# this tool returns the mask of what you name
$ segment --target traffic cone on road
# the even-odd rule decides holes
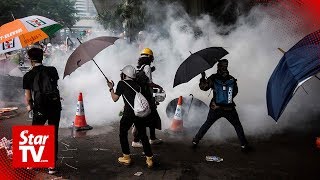
[[[180,96],[178,100],[177,106],[175,112],[172,122],[171,126],[171,130],[174,132],[181,132],[183,131],[183,127],[182,110],[182,96]]]
[[[81,91],[78,97],[77,108],[76,116],[74,122],[74,127],[77,131],[84,130],[90,130],[94,127],[89,126],[86,122],[86,120],[84,110],[82,94]]]

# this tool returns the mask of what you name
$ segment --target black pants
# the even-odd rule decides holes
[[[32,124],[33,125],[44,125],[48,120],[48,125],[53,125],[55,128],[55,162],[54,160],[55,164],[57,160],[58,148],[58,134],[60,119],[61,111],[59,110],[55,111],[51,111],[44,113],[39,113],[36,111],[34,111],[33,119]]]
[[[223,117],[225,118],[232,124],[236,131],[238,137],[240,141],[242,146],[247,145],[248,143],[244,134],[243,128],[239,119],[238,113],[237,112],[235,108],[231,109],[233,110],[229,110],[215,109],[217,110],[210,109],[208,114],[206,122],[202,125],[195,137],[195,140],[201,140],[208,130],[212,125],[215,122],[220,118]]]
[[[156,139],[155,130],[157,128],[153,127],[149,127],[150,137],[151,140],[155,140]],[[134,136],[134,140],[132,141],[137,142],[141,141],[140,140],[139,136],[138,138],[138,133],[135,133]]]
[[[146,127],[149,127],[150,137],[151,140],[155,140],[156,138],[155,130],[156,128],[161,129],[161,120],[156,108],[156,106],[152,107],[151,108],[151,114],[144,118],[146,123]],[[134,138],[134,142],[139,142],[140,140],[136,132],[134,135],[133,133]],[[158,123],[159,124],[160,122],[160,127],[159,127]]]
[[[120,122],[120,134],[119,134],[121,146],[123,154],[130,154],[130,151],[128,139],[128,131],[131,127],[134,124],[137,129],[138,133],[138,137],[141,139],[143,147],[144,152],[146,156],[150,157],[153,155],[152,152],[151,147],[149,142],[148,137],[146,134],[146,125],[144,119],[140,118],[137,117],[132,114],[133,115],[124,114],[121,119]]]

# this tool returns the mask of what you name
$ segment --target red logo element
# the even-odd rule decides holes
[[[54,131],[54,126],[14,126],[12,130],[13,134],[13,167],[17,168],[20,167],[32,167],[36,168],[37,167],[41,168],[54,167],[55,164],[54,159],[55,146],[54,139],[55,138]]]

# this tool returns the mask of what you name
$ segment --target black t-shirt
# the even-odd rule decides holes
[[[23,89],[33,90],[33,82],[36,74],[39,70],[39,69],[44,67],[43,65],[39,65],[34,67],[28,72],[23,76]],[[58,73],[55,67],[45,66],[47,67],[45,67],[51,78],[52,76],[54,80],[57,80],[54,82],[57,82],[59,78]],[[56,85],[57,87],[57,84]]]
[[[136,93],[133,89],[134,89],[138,92],[140,92],[140,87],[135,81],[131,80],[123,80],[128,83],[132,88],[130,88],[127,84],[122,81],[118,81],[120,82],[117,84],[116,92],[114,93],[118,95],[118,96],[125,96],[125,97],[133,107],[134,105],[134,100]],[[134,111],[133,110],[126,100],[125,101],[124,97],[123,98],[125,106],[124,109],[124,114],[134,115]]]
[[[36,75],[41,69],[46,68],[45,70],[48,74],[54,81],[53,82],[55,87],[57,87],[57,82],[59,78],[58,73],[55,67],[53,67],[40,65],[34,67],[28,72],[23,76],[23,89],[26,89],[31,90],[32,93],[34,98],[35,98],[33,103],[34,107],[35,110],[39,110],[39,107],[35,105],[41,103],[36,101],[38,100],[34,97],[38,97],[37,91],[33,91],[34,80]],[[48,109],[55,110],[61,110],[61,103],[59,98],[55,103],[48,105],[50,104],[46,104],[51,107]],[[58,88],[56,89],[59,93]],[[46,112],[48,110],[47,108]]]

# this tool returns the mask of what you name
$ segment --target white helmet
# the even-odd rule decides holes
[[[136,70],[133,66],[129,65],[125,66],[121,71],[123,73],[127,76],[131,78],[136,78]]]

